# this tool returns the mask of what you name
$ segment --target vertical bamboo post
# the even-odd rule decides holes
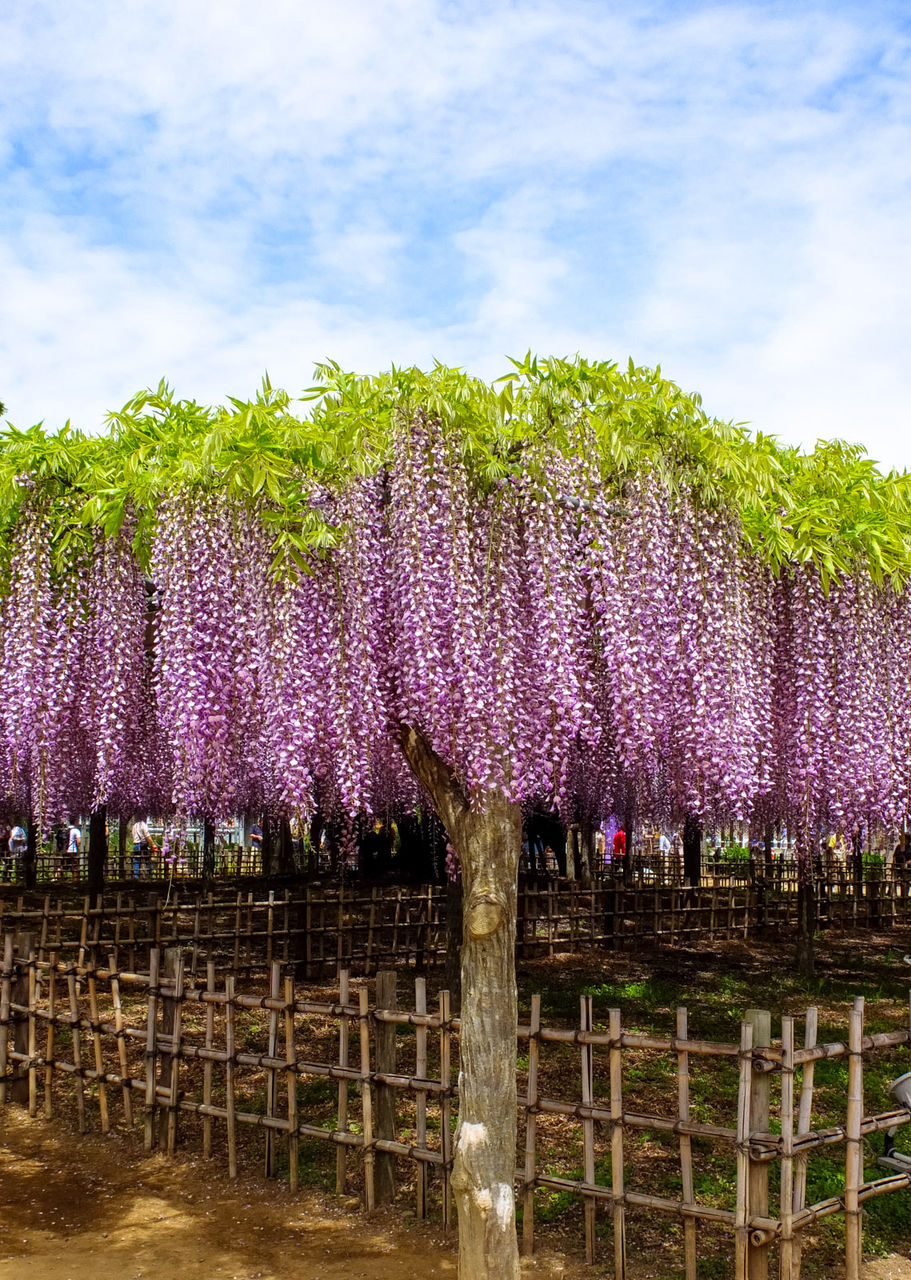
[[[108,1101],[103,1058],[101,1028],[97,992],[96,966],[97,962],[97,949],[93,948],[92,966],[88,973],[87,980],[92,1037],[101,1130],[104,1135],[110,1130],[109,1120]]]
[[[177,978],[182,969],[182,957],[178,948],[169,947],[165,949],[162,977],[168,984],[169,991],[166,996],[162,991],[161,1000],[161,1029],[160,1033],[162,1037],[173,1038],[176,1022],[176,1014],[178,1003]],[[172,1051],[161,1051],[159,1077],[161,1086],[166,1093],[170,1094],[173,1055]],[[164,1110],[158,1109],[158,1142],[161,1150],[167,1150],[170,1116],[169,1107]]]
[[[428,1163],[421,1159],[416,1166],[416,1217],[421,1220],[427,1217]],[[427,1093],[423,1090],[419,1090],[416,1100],[416,1147],[423,1152],[427,1145]],[[416,1040],[415,1073],[418,1080],[426,1080],[428,1067],[427,1058],[427,1027],[419,1023],[416,1028]],[[426,982],[424,976],[415,979],[415,1010],[420,1015],[427,1015]]]
[[[753,1025],[744,1020],[741,1024],[741,1036],[739,1061],[738,1109],[736,1143],[736,1160],[737,1174],[735,1220],[735,1265],[734,1280],[748,1280],[748,1220],[750,1209],[749,1194],[750,1190],[749,1141],[752,1062],[751,1063]]]
[[[538,1060],[541,1019],[541,996],[535,993],[531,1000],[528,1063],[528,1084],[526,1108],[525,1172],[525,1181],[523,1207],[523,1252],[530,1257],[534,1251],[534,1200],[536,1173],[536,1121],[538,1097]]]
[[[27,980],[28,1008],[28,1103],[29,1116],[37,1116],[37,1018],[38,988],[37,959],[34,951],[30,951],[28,962],[28,976]]]
[[[225,1070],[226,1080],[226,1110],[229,1178],[237,1178],[237,1137],[235,1113],[235,1072],[236,1058],[235,1039],[236,1017],[235,994],[235,979],[232,974],[225,977],[225,1000],[226,1032],[225,1036],[226,1054]]]
[[[676,1019],[676,1035],[678,1042],[677,1065],[678,1099],[678,1115],[681,1122],[688,1122],[690,1118],[689,1073],[689,1053],[679,1046],[686,1043],[688,1036],[688,1013],[686,1008],[677,1008]],[[682,1197],[684,1205],[693,1206],[695,1199],[691,1135],[680,1133],[680,1150]],[[685,1215],[684,1220],[684,1240],[685,1280],[696,1280],[696,1219],[691,1215]]]
[[[168,1099],[166,1145],[167,1154],[171,1156],[175,1155],[179,1112],[179,1073],[181,1053],[182,1013],[184,997],[184,962],[182,953],[176,948],[178,958],[175,977],[175,995],[171,1027],[172,1043],[172,1051],[168,1059],[169,1077],[167,1081]]]
[[[347,1069],[349,1058],[349,1019],[345,1010],[349,1001],[349,976],[347,970],[342,970],[339,975],[339,1001],[342,1008],[339,1027],[339,1066]],[[337,1128],[340,1133],[346,1133],[348,1128],[348,1080],[341,1076],[338,1081],[337,1102]],[[345,1193],[347,1178],[347,1145],[339,1142],[336,1154],[336,1194],[341,1195]]]
[[[145,1103],[144,1144],[147,1151],[153,1150],[156,1106],[157,1030],[158,992],[160,953],[157,947],[153,947],[150,953],[150,964],[146,1037],[145,1066]]]
[[[450,993],[444,990],[439,993],[440,1041],[440,1069],[442,1088],[440,1099],[441,1121],[441,1152],[443,1160],[442,1220],[444,1230],[448,1230],[451,1223],[451,1181],[452,1159],[451,1104],[451,1024]]]
[[[375,1101],[375,1136],[379,1139],[395,1140],[395,1090],[389,1085],[377,1083]],[[397,1071],[396,1024],[376,1021],[376,1072],[393,1074]],[[391,1152],[376,1151],[374,1170],[376,1204],[392,1203],[395,1196],[395,1157]],[[397,1010],[397,993],[396,972],[392,970],[380,970],[376,977],[376,1010]]]
[[[375,1159],[373,1119],[373,1105],[371,1081],[369,999],[368,992],[362,988],[359,993],[360,1062],[363,1146],[365,1173],[365,1198],[367,1211],[372,1211],[376,1205],[375,1192],[374,1167]]]
[[[850,1015],[848,1069],[848,1089],[846,1123],[845,1208],[845,1280],[861,1280],[862,1224],[859,1191],[863,1175],[862,1134],[863,1104],[863,1065],[862,1052],[864,1009],[864,997],[857,997]]]
[[[205,1049],[211,1051],[214,1047],[214,1034],[216,1005],[212,998],[216,991],[215,976],[215,960],[208,960],[206,966],[206,995],[211,998],[205,1002]],[[203,1072],[203,1104],[207,1107],[211,1105],[214,1062],[208,1056],[204,1059]],[[206,1114],[203,1119],[203,1155],[207,1158],[211,1157],[212,1147],[213,1118]]]
[[[76,976],[75,967],[71,964],[68,968],[66,976],[68,989],[74,1072],[77,1084],[76,1093],[78,1128],[80,1133],[86,1132],[85,1109],[85,1081],[82,1056],[80,1017],[76,986]]]
[[[111,990],[115,1031],[117,1042],[119,1065],[120,1069],[125,1123],[132,1128],[133,1120],[131,1089],[129,1079],[129,1064],[119,978],[116,967],[116,957],[113,953],[109,958],[109,967],[111,971]]]
[[[748,1141],[753,1132],[769,1132],[770,1100],[770,1076],[768,1072],[751,1069],[749,1125]],[[749,1216],[769,1216],[769,1163],[749,1160]],[[752,1047],[768,1047],[771,1042],[771,1015],[769,1011],[752,1009],[746,1012],[745,1018],[752,1028]],[[748,1280],[767,1280],[769,1247],[767,1243],[753,1244],[748,1232]]]
[[[781,1123],[782,1145],[780,1197],[781,1227],[779,1280],[793,1280],[793,1229],[792,1225],[794,1180],[793,1145],[794,1125],[794,1059],[795,1043],[793,1018],[785,1016],[782,1020],[782,1046]]]
[[[811,1126],[815,1065],[813,1061],[803,1064],[798,1108],[797,1131],[798,1136],[808,1132]],[[803,1152],[798,1155],[795,1164],[793,1202],[794,1214],[799,1213],[804,1206],[806,1185],[808,1153]],[[816,1046],[818,1023],[818,1011],[816,1007],[807,1007],[805,1019],[805,1047],[812,1048]],[[793,1280],[799,1280],[801,1257],[801,1238],[799,1232],[792,1247],[792,1262]]]
[[[266,1106],[265,1115],[270,1118],[275,1116],[276,1110],[277,1089],[276,1070],[271,1064],[266,1071]],[[273,1008],[269,1010],[267,1053],[269,1059],[275,1060],[278,1049],[279,1011]],[[267,1126],[265,1132],[264,1176],[269,1177],[274,1176],[276,1131]],[[271,1001],[279,1001],[281,994],[281,967],[277,961],[271,964],[269,996]]]
[[[298,1188],[299,1170],[299,1126],[297,1096],[297,1065],[294,1018],[295,1008],[294,980],[292,975],[287,975],[284,980],[284,1007],[286,1075],[288,1113],[289,1153],[289,1178],[291,1191],[296,1192]]]
[[[14,1051],[27,1059],[29,1048],[29,972],[28,961],[33,948],[33,938],[31,933],[19,933],[16,940],[18,963],[15,967],[15,978],[11,993],[11,1004],[27,1012],[10,1013],[14,1028]],[[29,1100],[28,1066],[22,1059],[15,1061],[9,1093],[10,1101],[25,1105]]]
[[[56,1001],[56,955],[52,952],[49,959],[48,980],[48,1014],[46,1032],[44,1086],[44,1118],[50,1120],[53,1114],[53,1077],[55,1057],[55,1039],[57,1014]],[[6,1033],[0,1027],[0,1037]]]
[[[589,1115],[582,1118],[583,1146],[583,1180],[589,1187],[595,1183],[594,1121]],[[582,1102],[584,1107],[591,1108],[594,1100],[593,1089],[593,1050],[591,1044],[581,1043],[580,1048],[581,1082]],[[596,1200],[590,1195],[584,1195],[584,1215],[586,1262],[590,1265],[595,1262]],[[592,1031],[592,996],[580,996],[580,1029],[583,1033]]]
[[[626,1280],[626,1239],[624,1173],[624,1147],[623,1136],[621,1015],[619,1009],[610,1009],[609,1016],[610,1049],[609,1054],[610,1078],[611,1151],[613,1210],[614,1262],[615,1280]]]
[[[4,955],[2,973],[0,977],[0,1104],[5,1104],[7,1100],[7,1076],[9,1057],[9,1029],[11,1018],[10,1012],[13,970],[13,935],[7,934],[4,940]]]

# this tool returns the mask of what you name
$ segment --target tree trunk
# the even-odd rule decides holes
[[[91,812],[89,828],[88,867],[88,894],[93,900],[102,895],[104,888],[105,868],[108,855],[107,824],[107,811],[105,805]]]
[[[295,873],[295,865],[293,847],[293,843],[289,818],[283,817],[280,823],[279,862],[279,874],[288,875]]]
[[[324,825],[324,817],[318,808],[312,817],[309,828],[307,862],[307,877],[314,880],[318,875],[319,867],[319,855]]]
[[[697,887],[701,882],[702,826],[696,815],[686,814],[683,831],[683,870],[684,878],[693,887]]]
[[[34,818],[31,814],[26,825],[26,839],[27,845],[22,866],[22,876],[26,890],[34,890],[37,885],[37,867],[38,837],[37,826]]]
[[[205,818],[203,825],[203,854],[202,879],[208,883],[214,879],[215,869],[215,829],[213,821],[209,818]]]
[[[519,1280],[514,1191],[517,1111],[516,1070],[517,999],[515,977],[515,944],[518,864],[521,847],[521,809],[498,792],[489,793],[472,809],[456,778],[417,729],[402,726],[401,744],[408,763],[430,796],[461,861],[464,898],[459,1114],[452,1181],[459,1219],[459,1280]]]
[[[262,819],[262,850],[261,854],[262,866],[262,876],[267,877],[274,875],[274,850],[273,827],[268,811],[264,811]]]
[[[590,819],[584,819],[581,824],[579,833],[580,869],[580,878],[583,888],[590,888],[592,883],[593,868],[595,860],[595,842],[594,827]]]
[[[814,938],[816,927],[816,909],[815,888],[812,876],[810,874],[798,884],[797,905],[797,937],[796,960],[798,972],[803,976],[812,976],[815,971],[815,951]]]

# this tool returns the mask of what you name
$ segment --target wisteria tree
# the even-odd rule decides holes
[[[707,822],[787,823],[797,834],[805,904],[812,901],[811,843],[821,830],[903,822],[911,784],[911,609],[904,587],[911,565],[908,478],[881,474],[858,450],[836,443],[807,456],[706,417],[697,400],[649,370],[527,357],[493,387],[443,367],[358,378],[324,365],[302,416],[267,383],[258,399],[215,410],[176,400],[165,386],[131,401],[101,437],[7,430],[0,458],[5,588],[0,623],[0,782],[9,807],[41,827],[70,811],[151,809],[184,818],[252,809],[280,815],[331,814],[352,841],[358,817],[406,812],[423,793],[444,826],[464,890],[460,1104],[453,1179],[460,1220],[460,1276],[480,1280],[518,1275],[514,1213],[516,1001],[514,942],[523,806],[546,806],[587,827],[628,810],[696,832]]]

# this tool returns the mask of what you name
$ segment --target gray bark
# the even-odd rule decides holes
[[[520,1272],[515,1217],[517,995],[515,977],[515,944],[518,864],[521,847],[521,810],[499,793],[490,793],[472,807],[453,772],[433,751],[421,731],[403,725],[400,744],[412,770],[429,795],[461,860],[464,898],[459,1104],[452,1183],[459,1223],[459,1280],[518,1280]]]

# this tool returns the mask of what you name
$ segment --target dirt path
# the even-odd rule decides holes
[[[77,1136],[9,1107],[0,1116],[0,1280],[114,1280],[395,1280],[456,1279],[454,1240],[391,1211],[367,1217],[307,1191],[293,1197],[282,1184],[246,1177],[242,1189],[225,1181],[207,1161],[141,1156],[134,1143],[121,1137]],[[555,1253],[543,1252],[523,1262],[523,1279],[592,1280],[607,1273],[600,1268],[586,1268]],[[894,1257],[870,1262],[864,1280],[911,1280],[910,1260]],[[659,1259],[630,1258],[630,1276],[640,1280],[660,1274]]]
[[[123,1137],[75,1136],[9,1107],[0,1117],[0,1280],[113,1280],[423,1280],[427,1277],[456,1280],[455,1240],[390,1212],[364,1216],[307,1192],[292,1196],[281,1184],[248,1178],[240,1188],[222,1179],[208,1162],[145,1157]],[[592,1273],[545,1254],[527,1265],[527,1275],[577,1280]]]

